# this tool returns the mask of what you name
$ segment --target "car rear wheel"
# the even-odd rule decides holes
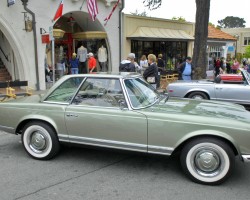
[[[59,151],[59,142],[55,132],[48,124],[41,122],[29,122],[24,128],[24,130],[22,136],[22,142],[25,149],[28,154],[32,157],[36,159],[42,160],[46,160],[50,159],[56,155]]]
[[[207,95],[201,92],[192,92],[188,97],[188,98],[197,99],[208,99]]]
[[[208,185],[216,185],[221,183],[225,181],[230,175],[234,167],[235,160],[235,156],[233,151],[228,144],[222,141],[212,138],[202,138],[191,141],[187,144],[182,150],[180,159],[182,167],[185,173],[195,182],[196,182]]]

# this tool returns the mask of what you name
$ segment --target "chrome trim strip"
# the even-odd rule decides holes
[[[148,153],[157,154],[167,155],[171,155],[174,150],[174,148],[168,147],[157,146],[149,145],[148,148]]]
[[[69,105],[69,103],[58,102],[52,101],[43,101],[43,103],[53,104],[62,105]]]
[[[62,134],[58,134],[59,141],[64,142],[69,142],[69,136],[67,135]]]
[[[249,163],[250,161],[250,155],[242,155],[243,161]]]
[[[110,140],[98,139],[83,137],[70,136],[68,137],[67,135],[59,134],[58,137],[59,137],[59,141],[64,142],[68,142],[78,144],[90,145],[92,146],[105,147],[117,149],[127,150],[134,151],[143,152],[147,152],[152,154],[171,155],[175,148],[157,146],[149,145],[147,149],[147,145],[138,144],[134,143],[121,142]]]
[[[112,117],[110,116],[115,117],[120,117],[134,119],[145,119],[145,117],[141,116],[143,117],[134,117],[123,115],[118,115],[112,114],[114,115],[108,114],[102,114],[94,112],[88,112],[88,114],[93,114],[97,116],[99,115],[100,116],[107,116]],[[73,112],[76,113],[81,113],[79,112]]]
[[[83,144],[95,146],[106,147],[118,149],[129,150],[143,152],[147,152],[147,145],[138,144],[134,143],[121,142],[109,140],[99,139],[89,138],[83,137],[69,136],[69,142],[72,143]]]
[[[15,128],[11,127],[4,126],[0,125],[0,130],[4,131],[8,133],[15,134]]]

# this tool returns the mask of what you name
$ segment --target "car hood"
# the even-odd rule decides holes
[[[243,106],[236,104],[222,102],[216,101],[185,99],[180,99],[170,98],[166,103],[163,101],[157,103],[151,107],[143,110],[147,112],[146,115],[154,115],[154,117],[158,117],[162,119],[166,118],[171,119],[175,119],[182,120],[186,122],[200,123],[221,124],[228,125],[231,120],[233,124],[238,123],[237,127],[241,121],[245,125],[247,121],[250,129],[250,112],[246,110]]]

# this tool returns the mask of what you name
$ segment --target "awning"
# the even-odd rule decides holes
[[[142,40],[140,39],[155,40],[194,40],[194,37],[190,35],[183,30],[168,29],[162,28],[143,27],[138,27],[136,31],[132,34],[128,36],[127,37],[127,38],[131,39],[135,39]]]

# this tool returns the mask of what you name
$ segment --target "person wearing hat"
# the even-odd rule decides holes
[[[135,69],[135,54],[133,53],[129,53],[127,59],[123,60],[120,64],[119,69],[120,72],[133,72],[137,71]]]
[[[192,80],[192,76],[194,69],[193,65],[192,64],[192,59],[191,57],[187,57],[185,62],[181,63],[177,68],[179,75],[179,80]]]
[[[79,60],[77,59],[77,55],[78,54],[74,53],[73,52],[72,57],[69,62],[70,63],[71,73],[72,74],[78,74]]]
[[[88,55],[89,59],[88,61],[89,73],[96,72],[97,71],[96,68],[96,59],[94,57],[93,53],[90,52]]]

